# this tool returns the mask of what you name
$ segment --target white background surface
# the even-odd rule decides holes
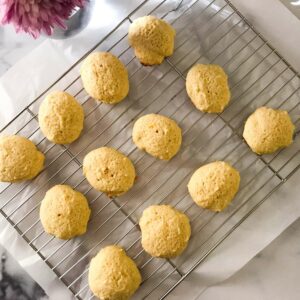
[[[268,246],[238,272],[223,282],[201,292],[199,299],[243,299],[298,299],[300,293],[299,288],[300,262],[299,264],[300,246],[299,240],[300,234],[300,222],[298,221],[285,231]],[[242,0],[233,0],[233,2],[249,20],[285,57],[296,69],[300,70],[299,50],[300,46],[300,22],[277,0],[252,1]],[[16,37],[11,30],[0,28],[0,56],[0,73],[14,65],[1,79],[2,85],[0,107],[0,111],[5,112],[6,118],[1,120],[2,125],[8,120],[6,97],[10,98],[9,94],[17,81],[20,85],[20,93],[16,96],[14,105],[10,108],[12,114],[20,109],[37,95],[32,94],[24,95],[22,85],[35,84],[33,76],[39,76],[37,71],[42,72],[49,61],[45,58],[45,65],[41,65],[40,70],[36,70],[28,76],[29,82],[18,82],[19,78],[24,78],[24,72],[31,72],[24,67],[32,57],[32,53],[38,56],[44,55],[44,46],[51,51],[57,51],[52,47],[53,41],[49,40],[39,48],[35,48],[43,39],[34,42],[26,37]],[[63,60],[57,63],[56,71],[60,73],[71,61]],[[300,176],[299,171],[293,179],[295,184],[291,184],[290,189],[294,189],[294,198],[299,195],[296,176]],[[291,214],[295,213],[294,220],[299,214],[299,205],[297,208],[289,207]],[[56,78],[58,74],[51,73],[47,75],[48,80],[45,85]],[[27,53],[31,53],[31,58],[20,61]],[[252,228],[252,237],[249,230],[249,240],[256,238]],[[277,235],[285,229],[279,226],[276,231]],[[63,42],[57,42],[55,46],[66,47]],[[261,226],[268,230],[267,224],[262,221]],[[241,264],[241,268],[250,258],[245,258]],[[126,13],[123,6],[119,11]],[[70,47],[71,57],[75,55]],[[268,205],[266,205],[260,209],[268,209]],[[27,263],[19,257],[23,265]],[[281,217],[279,212],[275,219]],[[221,270],[223,263],[219,261]],[[226,254],[226,244],[223,249]],[[116,15],[114,21],[118,19]],[[8,88],[3,90],[3,86]]]
[[[299,279],[300,261],[300,249],[299,245],[300,235],[300,219],[294,223],[276,239],[238,272],[228,279],[219,285],[209,288],[197,298],[203,300],[222,300],[237,299],[250,300],[257,299],[255,300],[299,299],[300,291]]]

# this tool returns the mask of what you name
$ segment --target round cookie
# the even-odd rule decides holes
[[[128,94],[129,90],[129,86],[128,73],[124,65],[117,57],[110,53],[106,52],[94,52],[89,55],[84,61],[81,67],[81,78],[85,89],[88,94],[92,97],[96,99],[105,103],[111,104],[115,104],[123,100]]]
[[[89,183],[97,190],[105,193],[109,196],[117,196],[122,194],[126,192],[133,186],[134,182],[136,176],[135,169],[130,159],[123,154],[116,150],[112,148],[106,147],[102,147],[89,152],[85,157],[83,163],[83,173],[86,177]]]
[[[258,154],[265,154],[272,153],[276,151],[281,148],[289,146],[293,141],[293,135],[295,128],[287,111],[275,110],[271,108],[265,107],[260,107],[251,115],[250,115],[245,124],[243,136],[252,151]]]
[[[187,93],[196,108],[203,112],[214,113],[221,113],[228,104],[230,100],[230,90],[228,84],[228,79],[226,74],[222,68],[218,65],[214,65],[196,64],[189,70],[186,79],[186,87]]]
[[[141,117],[136,121],[133,128],[132,137],[134,142],[139,149],[144,150],[149,154],[160,159],[167,160],[171,159],[179,150],[181,145],[182,139],[181,129],[180,128],[175,121],[164,116],[156,114],[149,114]]]
[[[128,300],[135,292],[141,283],[141,275],[134,261],[126,255],[125,251],[121,247],[114,245],[108,246],[100,250],[98,254],[91,260],[88,279],[90,288],[95,296],[101,299],[110,300]]]
[[[168,205],[153,205],[144,210],[141,218],[139,222],[142,238],[141,242],[144,250],[152,256],[164,258],[171,258],[179,255],[186,249],[191,233],[191,229],[188,217],[184,214]]]
[[[47,96],[40,106],[39,111],[39,124],[42,131],[46,138],[52,142],[58,144],[67,144],[71,143],[76,140],[79,136],[83,128],[84,116],[84,112],[82,106],[78,103],[74,97],[69,94],[65,92],[59,91],[54,91],[47,95]]]
[[[240,181],[240,177],[239,172],[227,163],[222,161],[217,161],[205,165],[196,170],[193,174],[188,184],[188,190],[192,198],[197,205],[217,212],[224,210],[230,203],[233,199],[237,192],[239,188]]]
[[[135,19],[129,28],[129,43],[134,49],[136,57],[138,58],[143,65],[154,65],[163,63],[164,58],[172,55],[174,50],[174,39],[176,33],[172,26],[165,21],[161,19],[157,18],[153,16],[146,16]]]
[[[31,141],[26,138],[16,135],[10,135],[6,136],[0,136],[0,182],[14,182],[31,179],[35,177],[42,169],[44,164],[45,157],[36,147]]]
[[[69,185],[56,185],[47,191],[45,196],[41,203],[40,214],[40,219],[45,231],[50,234],[58,238],[66,240],[85,233],[87,229],[87,225],[90,215],[90,211],[88,202],[84,195],[79,192],[74,190]]]

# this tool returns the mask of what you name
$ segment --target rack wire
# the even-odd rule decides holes
[[[87,282],[88,265],[91,258],[106,244],[119,243],[136,262],[143,276],[143,282],[135,297],[139,299],[157,299],[166,297],[235,229],[297,171],[300,165],[299,146],[299,74],[262,37],[228,0],[161,1],[145,0],[140,5],[41,95],[0,131],[4,133],[17,133],[32,139],[46,155],[46,167],[33,181],[17,184],[1,184],[0,189],[1,204],[0,211],[17,231],[64,283],[78,299],[92,299]],[[177,259],[163,260],[150,257],[141,248],[138,221],[143,209],[154,203],[168,203],[185,212],[191,220],[192,236],[188,249]],[[39,208],[41,200],[48,189],[58,183],[69,184],[86,195],[93,211],[87,234],[70,241],[61,241],[45,234],[39,220]],[[128,98],[115,107],[96,102],[85,93],[78,74],[78,68],[86,55],[95,50],[110,51],[121,59],[129,71],[131,90]],[[105,144],[118,149],[133,159],[139,177],[132,190],[118,198],[110,199],[90,187],[83,176],[81,170],[83,157],[91,150]],[[213,160],[227,160],[241,172],[241,186],[237,197],[225,212],[215,213],[197,207],[188,195],[186,185],[193,171],[201,165]],[[38,108],[45,94],[54,89],[62,89],[74,95],[83,105],[85,112],[85,129],[80,139],[69,146],[53,145],[44,138],[40,131],[37,120]],[[242,129],[245,118],[258,107],[263,105],[285,109],[289,112],[297,128],[293,145],[272,155],[259,156],[252,153],[242,139]],[[128,26],[136,18],[148,14],[153,14],[169,21],[177,30],[175,53],[161,65],[154,67],[141,67],[127,41]],[[194,108],[185,92],[185,75],[194,63],[219,63],[228,74],[232,95],[230,103],[223,113],[217,115],[203,114]],[[134,121],[140,116],[151,112],[164,114],[176,120],[183,130],[183,144],[180,153],[168,163],[157,160],[138,150],[131,141],[131,132]]]

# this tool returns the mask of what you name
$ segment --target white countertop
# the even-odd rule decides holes
[[[239,299],[248,300],[294,300],[299,299],[300,291],[299,279],[300,271],[300,219],[298,219],[268,246],[256,256],[238,272],[231,277],[220,284],[209,288],[199,295],[197,299],[206,300],[241,300]]]
[[[299,299],[300,291],[299,279],[300,275],[300,220],[298,219],[268,246],[257,255],[239,271],[221,284],[206,289],[202,294],[197,297],[200,299],[220,299],[224,300],[229,299],[256,299],[273,300],[280,299],[293,300]],[[300,60],[297,53],[300,46],[300,25],[299,28],[299,35],[286,37],[290,43],[294,41],[295,48],[287,51],[282,44],[277,42],[273,31],[280,30],[284,36],[286,28],[284,24],[276,23],[272,29],[265,24],[269,22],[275,17],[270,6],[278,2],[277,0],[265,0],[265,10],[260,6],[258,1],[234,0],[233,2],[246,16],[271,42],[282,54],[282,50],[290,58],[289,61],[297,70],[300,70]],[[45,37],[34,40],[24,35],[16,35],[11,27],[0,27],[0,77],[12,66],[44,41]],[[289,13],[288,9],[281,7],[287,11],[283,13]],[[300,24],[295,22],[295,26]],[[295,20],[299,20],[295,16]]]

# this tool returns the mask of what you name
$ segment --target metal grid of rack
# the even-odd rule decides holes
[[[246,218],[290,177],[299,168],[300,162],[298,133],[299,129],[299,76],[293,69],[251,26],[228,0],[199,0],[193,1],[151,0],[144,2],[91,50],[111,51],[123,61],[129,71],[131,90],[127,99],[115,107],[97,103],[86,94],[81,84],[78,71],[82,58],[48,89],[4,128],[2,133],[17,133],[32,139],[46,155],[46,167],[33,182],[0,185],[1,213],[65,284],[78,299],[93,299],[87,284],[88,263],[101,247],[114,243],[120,244],[136,262],[142,273],[143,281],[135,299],[156,299],[166,297],[183,280]],[[191,220],[192,236],[188,249],[178,259],[164,260],[149,257],[141,247],[138,220],[144,208],[155,203],[168,203],[185,212]],[[61,241],[44,233],[39,220],[39,205],[46,191],[52,186],[59,183],[68,184],[85,194],[89,200],[92,211],[88,232],[83,236],[70,241]],[[118,149],[130,157],[136,166],[138,179],[132,190],[119,198],[111,199],[89,187],[81,171],[83,157],[91,150],[104,144]],[[239,170],[242,177],[240,191],[230,207],[220,214],[198,208],[188,196],[186,185],[193,171],[201,165],[213,160],[227,160]],[[80,139],[69,146],[53,145],[44,138],[40,131],[37,120],[38,107],[45,94],[53,89],[63,89],[74,95],[83,105],[85,112],[85,129]],[[252,153],[242,139],[242,129],[245,118],[257,107],[263,105],[288,110],[297,128],[294,144],[289,148],[267,156],[259,156]],[[136,18],[147,14],[154,14],[169,21],[177,31],[174,55],[166,60],[162,65],[154,67],[141,67],[127,41],[128,26]],[[218,115],[202,114],[194,108],[185,92],[185,75],[194,63],[219,63],[228,74],[232,95],[231,102],[224,112]],[[163,114],[177,120],[183,131],[183,144],[180,153],[168,163],[157,160],[138,150],[131,141],[131,132],[134,121],[140,116],[151,112]]]

